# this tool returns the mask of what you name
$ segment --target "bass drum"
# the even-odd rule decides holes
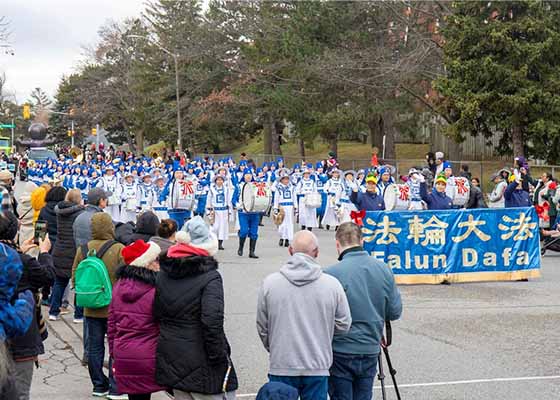
[[[385,188],[384,195],[385,210],[408,210],[410,207],[410,189],[408,185],[400,184],[393,184],[395,183],[389,185]]]
[[[462,207],[466,205],[469,199],[470,195],[470,185],[468,179],[464,177],[454,177],[447,180],[451,188],[451,197],[453,201],[453,205]]]
[[[313,193],[309,193],[305,195],[304,199],[304,203],[306,207],[313,208],[320,208],[322,203],[321,193],[314,192]]]
[[[270,205],[272,197],[272,194],[269,186],[261,183],[249,182],[245,182],[241,188],[241,199],[243,210],[246,212],[256,212],[263,213],[267,211]]]

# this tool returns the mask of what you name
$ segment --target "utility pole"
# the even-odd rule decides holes
[[[74,120],[72,120],[71,123],[71,147],[74,147]]]
[[[182,137],[181,126],[180,103],[179,79],[179,78],[178,55],[174,53],[173,55],[175,67],[176,92],[177,121],[178,135],[177,143],[179,151],[182,152]]]
[[[99,138],[100,134],[99,129],[99,124],[96,124],[96,151],[99,152]]]
[[[14,127],[15,129],[14,120],[12,117],[11,123],[12,127],[11,128],[11,138],[12,154],[15,153],[15,132]]]

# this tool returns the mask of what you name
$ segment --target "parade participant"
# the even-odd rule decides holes
[[[139,240],[122,249],[122,256],[125,264],[118,269],[116,273],[117,281],[113,289],[107,324],[107,334],[110,358],[113,359],[114,377],[120,392],[128,394],[128,400],[149,400],[152,393],[165,390],[155,381],[156,348],[159,335],[159,325],[153,314],[156,280],[159,269],[158,257],[161,250],[157,244],[152,242],[148,243]]]
[[[335,168],[331,172],[332,175],[325,185],[324,190],[328,197],[325,214],[321,223],[329,230],[331,226],[336,227],[340,224],[339,217],[340,199],[344,190],[343,184],[340,179],[340,170]]]
[[[257,331],[265,348],[270,354],[269,378],[271,382],[282,382],[297,389],[302,400],[327,400],[327,395],[329,369],[332,364],[332,343],[334,334],[346,333],[350,328],[352,319],[347,299],[343,287],[336,278],[323,273],[316,259],[319,253],[319,243],[314,234],[308,231],[301,231],[296,233],[293,241],[288,250],[290,257],[280,270],[266,277],[259,291],[257,311]]]
[[[435,180],[435,188],[432,189],[431,193],[428,193],[427,189],[427,185],[423,176],[420,176],[420,195],[422,199],[427,205],[429,210],[444,210],[453,208],[452,199],[446,195],[446,191],[447,181],[444,175],[439,175]]]
[[[297,212],[296,198],[293,185],[290,182],[289,172],[286,168],[279,170],[279,178],[276,185],[276,194],[274,198],[274,202],[273,209],[275,214],[278,214],[281,206],[283,208],[285,216],[283,222],[278,227],[278,231],[280,235],[279,246],[283,246],[288,247],[290,242],[293,238],[294,233],[293,224],[294,224],[293,220],[294,212]]]
[[[205,171],[201,169],[195,170],[195,174],[197,178],[197,183],[195,192],[196,208],[195,215],[200,215],[198,216],[204,217],[205,213],[208,196],[209,189],[210,185],[210,181],[206,175]]]
[[[386,187],[394,183],[394,179],[391,175],[391,167],[387,165],[380,167],[378,171],[379,180],[377,186],[380,195],[383,196],[385,191]]]
[[[91,168],[89,173],[90,175],[90,179],[89,184],[90,188],[97,187],[101,178],[99,175],[98,170],[95,168]]]
[[[292,172],[290,178],[291,182],[294,187],[296,187],[300,180],[302,176],[301,170],[300,168],[300,164],[296,163],[297,164],[294,164]]]
[[[108,205],[104,211],[111,215],[112,219],[115,221],[120,221],[120,215],[121,193],[122,186],[119,183],[118,179],[115,175],[114,167],[109,163],[105,168],[104,176],[100,178],[97,187],[102,188],[105,192],[109,194]]]
[[[295,189],[296,194],[298,199],[299,221],[302,230],[308,229],[310,231],[314,228],[318,227],[316,211],[316,208],[310,207],[306,204],[306,196],[316,194],[318,194],[315,180],[311,179],[311,169],[307,168],[303,173],[301,179],[298,183]]]
[[[160,256],[160,270],[156,282],[156,293],[154,303],[154,315],[161,325],[156,352],[156,380],[159,384],[173,389],[175,400],[205,399],[210,400],[234,400],[238,384],[235,369],[230,357],[231,350],[224,329],[224,292],[222,278],[218,270],[218,263],[214,257],[218,250],[217,240],[201,217],[197,216],[185,223],[184,231],[176,234],[177,244],[170,247],[166,253]]]
[[[422,202],[420,191],[420,176],[422,176],[421,172],[414,168],[409,169],[408,178],[406,184],[409,189],[410,204],[409,209],[412,210],[421,210],[424,208]]]
[[[329,375],[329,396],[331,400],[343,400],[349,398],[348,394],[352,393],[352,399],[371,399],[373,386],[382,340],[385,322],[399,319],[402,312],[401,296],[390,268],[383,262],[369,255],[363,248],[363,239],[360,227],[351,222],[341,224],[336,233],[336,245],[339,263],[328,268],[325,273],[334,277],[341,283],[347,297],[352,317],[352,324],[348,332],[333,336],[333,361]]]
[[[258,258],[255,253],[255,250],[258,237],[258,230],[260,218],[260,212],[245,211],[241,202],[241,195],[242,185],[253,182],[253,172],[249,169],[244,169],[243,178],[243,182],[236,186],[236,189],[233,195],[232,204],[235,204],[238,211],[238,216],[240,228],[238,233],[239,241],[238,255],[243,256],[244,245],[247,237],[250,239],[249,258]]]
[[[356,172],[352,170],[344,171],[344,176],[343,189],[339,199],[341,211],[339,220],[342,222],[346,222],[351,220],[350,216],[352,211],[357,211],[356,206],[352,202],[350,198],[352,192],[354,187],[358,188],[355,180]]]
[[[87,166],[84,166],[80,169],[76,169],[77,175],[80,170],[80,174],[76,176],[74,186],[80,190],[83,199],[86,204],[88,201],[87,195],[90,189],[90,179],[88,175],[88,170]]]
[[[132,172],[125,173],[125,180],[122,186],[121,193],[120,191],[122,205],[121,210],[119,221],[124,223],[136,221],[136,214],[138,206],[137,195],[138,190],[137,185],[134,179]]]
[[[153,200],[152,209],[159,219],[161,221],[169,218],[168,212],[168,208],[167,193],[165,185],[165,177],[160,175],[154,179],[154,193]]]
[[[185,178],[185,175],[178,165],[176,165],[173,177],[169,184],[169,209],[168,211],[169,217],[173,219],[177,222],[179,229],[181,229],[186,220],[190,219],[192,211],[195,205],[195,196],[196,182]]]
[[[506,189],[504,193],[505,205],[506,208],[521,207],[528,207],[532,206],[529,194],[526,190],[523,189],[523,184],[522,179],[514,174],[512,174],[509,179],[510,182]]]
[[[137,201],[139,212],[151,211],[153,206],[155,193],[154,186],[152,182],[152,178],[151,173],[147,172],[141,177],[141,181],[138,185],[137,197]]]
[[[495,185],[491,193],[488,195],[489,205],[490,208],[504,208],[505,204],[504,193],[508,185],[502,174],[503,170],[498,173],[493,173],[490,180]]]
[[[212,228],[218,239],[218,250],[224,250],[223,241],[227,240],[229,233],[229,217],[232,212],[231,197],[229,187],[224,184],[224,177],[221,175],[216,175],[209,189],[207,202],[208,214],[213,216],[210,218],[213,219]]]
[[[351,186],[352,192],[349,198],[359,211],[360,210],[371,211],[384,210],[385,208],[383,195],[378,194],[377,185],[377,176],[371,174],[366,177],[366,193],[360,192],[357,184],[355,183]]]
[[[322,220],[324,216],[327,203],[327,195],[325,191],[325,185],[328,180],[328,176],[324,173],[323,164],[321,161],[316,164],[316,185],[318,193],[321,195],[321,206],[317,210],[317,217],[319,224],[319,229],[323,228],[322,224]]]

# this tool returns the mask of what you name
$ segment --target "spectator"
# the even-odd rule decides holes
[[[238,386],[237,377],[230,358],[230,347],[224,331],[224,298],[222,278],[218,271],[218,264],[214,257],[218,250],[217,238],[210,232],[209,228],[199,215],[186,222],[185,228],[188,234],[177,232],[177,244],[169,247],[167,254],[161,256],[160,262],[161,268],[157,280],[154,313],[160,324],[160,335],[158,341],[156,364],[156,381],[161,385],[173,388],[176,400],[195,399],[221,400],[235,398],[235,391]],[[188,357],[177,357],[178,354],[188,354]],[[230,366],[231,367],[226,383],[225,378]],[[221,392],[224,384],[226,393]],[[186,238],[190,234],[190,243]]]
[[[55,273],[55,277],[50,304],[49,320],[57,320],[60,313],[60,308],[65,290],[70,280],[72,273],[72,267],[76,253],[76,245],[74,239],[73,224],[79,214],[83,212],[84,208],[82,198],[79,189],[72,189],[66,194],[66,198],[56,206],[54,210],[57,217],[58,237],[57,241],[52,252],[54,263]],[[75,305],[74,316],[74,323],[80,323],[83,319],[83,308]]]
[[[161,251],[166,253],[169,247],[175,244],[175,236],[177,232],[178,227],[176,222],[172,219],[163,219],[160,223],[157,230],[157,236],[151,237],[150,241],[157,244],[161,249]]]
[[[401,297],[390,268],[384,263],[369,255],[363,248],[362,232],[359,226],[351,222],[341,224],[336,233],[336,246],[340,262],[324,271],[337,278],[345,289],[352,316],[352,326],[347,334],[335,335],[333,343],[333,363],[330,370],[329,387],[329,396],[331,400],[338,400],[350,398],[359,399],[371,399],[378,358],[385,322],[400,318],[402,311]]]
[[[117,399],[126,398],[118,393],[118,389],[113,378],[112,359],[109,359],[109,378],[104,374],[103,367],[105,348],[104,339],[107,332],[108,306],[94,309],[84,308],[88,341],[87,357],[89,374],[93,385],[93,396],[102,397],[106,395],[110,399]],[[91,229],[91,239],[87,244],[87,251],[94,249],[99,255],[100,248],[110,246],[102,256],[102,260],[106,267],[113,285],[116,279],[116,270],[122,263],[121,251],[125,246],[115,241],[114,227],[110,215],[102,212],[94,212],[89,222]],[[77,246],[76,255],[72,269],[72,282],[75,287],[75,272],[79,262],[83,260],[85,256],[82,251],[82,246]],[[89,215],[87,209],[77,217],[74,223],[74,236],[77,235],[76,228],[81,217]],[[99,196],[93,188],[89,193],[94,192],[96,203],[100,204],[99,200],[106,202],[106,197]],[[91,206],[99,208],[99,206]],[[82,230],[86,234],[85,229]]]
[[[33,222],[37,221],[40,212],[46,205],[46,196],[52,187],[48,184],[43,184],[40,186],[31,193],[31,205],[34,211],[34,215]]]
[[[494,184],[494,187],[491,193],[488,195],[489,205],[490,208],[504,208],[505,204],[504,193],[507,186],[506,180],[503,177],[503,170],[498,173],[492,174],[491,180]],[[509,172],[507,175],[509,176]]]
[[[157,244],[139,240],[121,250],[125,264],[117,270],[117,282],[113,289],[112,300],[110,305],[107,332],[110,358],[114,360],[114,372],[117,385],[120,391],[128,394],[128,400],[149,400],[152,393],[166,389],[155,382],[156,349],[159,332],[159,325],[154,318],[153,309],[156,279],[159,266],[157,259],[161,250]]]
[[[1,211],[12,211],[17,217],[17,202],[14,197],[13,190],[13,176],[11,172],[7,170],[2,170],[0,173],[0,185],[1,207]]]
[[[443,152],[436,152],[435,155],[435,172],[433,172],[433,176],[436,177],[444,172],[444,170],[445,156]]]
[[[506,208],[519,207],[530,207],[531,203],[529,193],[523,189],[523,181],[518,179],[515,175],[510,175],[510,182],[506,189],[504,193],[505,205]]]
[[[19,202],[17,208],[17,210],[19,217],[20,226],[19,230],[18,243],[21,246],[30,238],[34,237],[34,211],[31,202],[31,193],[38,188],[33,182],[28,182],[24,184],[23,191],[19,198]]]
[[[265,349],[270,353],[270,363],[269,378],[271,382],[281,382],[296,388],[302,400],[318,400],[327,399],[329,369],[332,364],[332,346],[333,334],[346,333],[351,326],[351,317],[347,299],[341,284],[334,278],[323,273],[320,266],[316,261],[319,251],[318,239],[311,231],[298,231],[289,247],[290,257],[281,270],[266,277],[259,292],[257,314],[257,329]]]
[[[57,217],[55,211],[56,205],[64,200],[66,195],[66,189],[57,185],[47,192],[45,199],[46,205],[40,210],[38,219],[43,220],[47,222],[47,229],[53,250],[55,246],[57,238]]]
[[[20,247],[15,240],[18,228],[18,220],[13,213],[9,212],[0,213],[0,241],[18,252],[23,268],[21,277],[17,285],[16,294],[20,294],[29,290],[33,295],[33,299],[36,306],[33,315],[33,319],[27,331],[22,335],[11,338],[8,346],[14,362],[15,382],[18,400],[28,400],[30,396],[30,391],[34,365],[38,360],[38,354],[44,354],[43,340],[47,338],[39,304],[39,291],[43,286],[50,285],[53,279],[53,269],[52,258],[49,252],[51,245],[47,235],[44,241],[40,239],[38,260],[24,253],[36,246],[31,238]],[[12,301],[17,300],[17,295],[13,295]]]
[[[152,211],[147,211],[143,213],[138,215],[136,225],[134,231],[130,237],[126,238],[126,245],[130,244],[138,240],[142,240],[148,242],[155,235],[159,225],[159,219]]]
[[[28,330],[33,320],[34,310],[34,301],[32,293],[29,291],[19,294],[17,300],[12,303],[13,298],[23,269],[20,258],[16,251],[4,244],[0,244],[0,399],[17,399],[18,395],[15,379],[15,373],[13,363],[9,352],[7,348],[7,339],[25,334]]]
[[[92,238],[92,217],[95,213],[102,212],[107,205],[108,197],[107,193],[102,188],[93,188],[88,193],[88,204],[85,209],[84,212],[79,215],[74,222],[73,226],[74,238],[77,249],[81,245],[88,243]]]
[[[461,164],[461,171],[459,174],[460,177],[463,177],[469,180],[470,182],[472,179],[472,175],[469,170],[469,166],[467,164],[463,164],[462,166]]]
[[[479,178],[475,177],[471,179],[471,183],[468,202],[467,200],[466,208],[469,209],[487,208],[482,191],[480,187],[480,182]]]
[[[425,158],[426,158],[427,166],[432,175],[432,176],[436,176],[436,171],[437,167],[435,159],[435,154],[432,152],[427,152]]]
[[[297,400],[299,396],[297,390],[291,386],[285,384],[280,382],[269,382],[261,387],[257,395],[256,400]]]
[[[444,175],[439,175],[435,180],[435,186],[429,194],[427,190],[427,185],[425,179],[423,175],[419,176],[420,184],[420,195],[422,199],[427,205],[429,210],[440,210],[449,209],[453,208],[452,199],[446,195],[447,180]]]

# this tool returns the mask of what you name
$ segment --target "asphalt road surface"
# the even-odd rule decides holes
[[[469,399],[515,400],[560,399],[560,253],[547,253],[542,259],[542,278],[526,282],[500,282],[429,286],[425,285],[401,286],[404,308],[403,318],[393,324],[393,345],[390,350],[403,399],[432,400]],[[256,332],[255,315],[258,288],[264,277],[278,269],[287,257],[287,249],[277,247],[278,237],[271,223],[265,219],[257,247],[258,261],[236,255],[237,239],[232,235],[224,244],[227,249],[218,255],[225,286],[226,304],[226,333],[233,351],[232,357],[240,382],[238,397],[252,399],[267,378],[268,358]],[[71,316],[66,315],[63,321],[49,322],[50,336],[46,343],[47,352],[41,359],[41,368],[35,372],[31,399],[49,400],[88,399],[92,390],[86,369],[80,366],[81,349],[80,326],[72,324]],[[321,265],[328,266],[337,262],[333,231],[316,230],[321,246],[319,260]],[[375,398],[382,398],[376,381]],[[389,386],[388,399],[396,398]],[[167,398],[162,394],[157,394],[154,399]]]

